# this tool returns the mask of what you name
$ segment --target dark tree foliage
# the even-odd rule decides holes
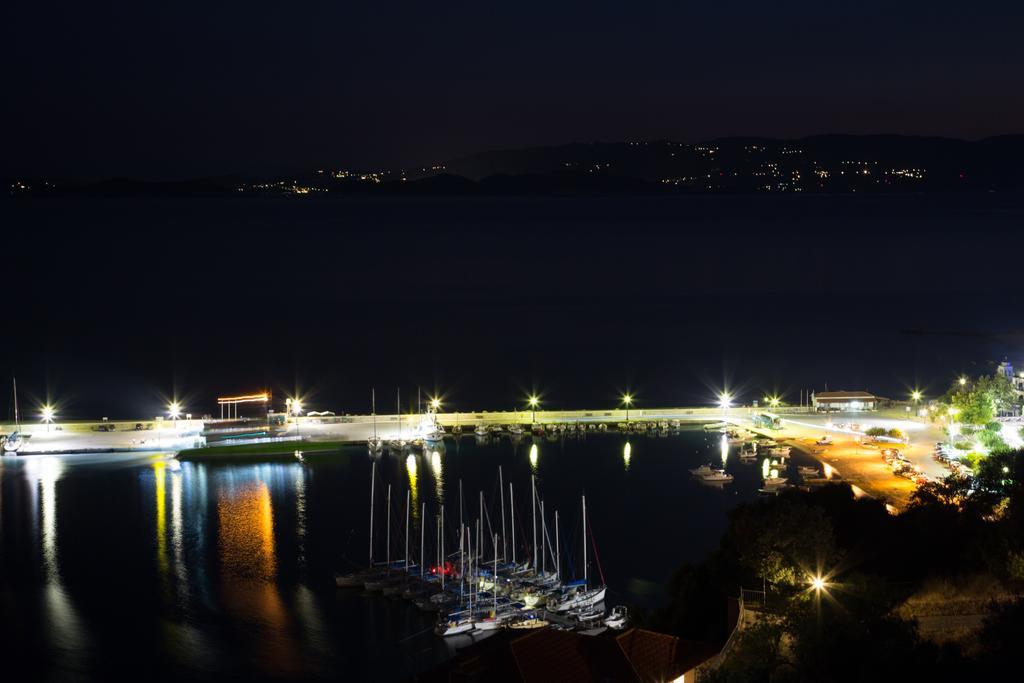
[[[986,624],[983,652],[966,657],[956,645],[938,646],[918,638],[916,624],[893,616],[893,609],[921,587],[923,581],[986,572],[1011,584],[1024,585],[1024,453],[1006,452],[987,457],[974,480],[952,478],[920,487],[902,515],[890,515],[880,501],[855,498],[847,484],[829,485],[809,493],[797,491],[736,508],[717,551],[704,564],[681,567],[670,584],[668,605],[650,616],[652,626],[691,638],[725,637],[725,597],[738,595],[740,588],[759,589],[767,585],[773,617],[743,632],[734,642],[721,667],[709,675],[711,681],[734,683],[769,681],[977,680],[978,671],[994,674],[1013,664],[1020,670],[1019,643],[1024,642],[1024,603],[1002,607]],[[807,576],[820,570],[827,583],[821,592],[808,585]]]

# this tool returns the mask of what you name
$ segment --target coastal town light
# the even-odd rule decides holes
[[[723,392],[719,394],[718,399],[719,405],[723,410],[727,409],[731,407],[732,397],[728,392]]]

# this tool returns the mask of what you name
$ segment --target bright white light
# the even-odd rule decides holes
[[[1007,423],[1003,423],[1000,430],[1000,434],[1004,442],[1011,448],[1016,450],[1024,447],[1024,439],[1022,439],[1019,431],[1016,426]]]
[[[811,587],[815,590],[819,592],[825,588],[827,584],[824,578],[820,576],[816,576],[811,578]]]
[[[41,418],[43,422],[49,423],[53,421],[55,416],[55,411],[52,405],[47,404],[42,407],[41,414]]]
[[[172,401],[168,407],[168,413],[171,418],[176,420],[181,417],[182,410],[180,404],[176,401]]]
[[[726,409],[730,407],[732,399],[731,395],[727,392],[722,392],[719,396],[719,407]]]

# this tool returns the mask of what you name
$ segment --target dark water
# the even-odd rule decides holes
[[[340,453],[312,455],[304,462],[210,464],[173,462],[151,456],[102,460],[96,456],[4,458],[0,467],[0,606],[5,671],[30,670],[32,678],[110,678],[124,674],[198,678],[323,678],[339,675],[352,680],[401,680],[451,655],[451,645],[429,632],[433,619],[406,602],[335,589],[333,572],[366,562],[371,460],[360,447]],[[448,548],[454,547],[460,479],[467,519],[477,518],[479,491],[485,492],[490,519],[499,526],[497,466],[515,487],[519,557],[530,532],[530,473],[534,471],[550,524],[559,510],[564,573],[581,573],[580,496],[585,491],[598,553],[591,557],[591,575],[604,571],[611,603],[658,604],[666,580],[681,562],[703,558],[716,544],[730,508],[755,496],[761,468],[728,460],[737,481],[719,490],[696,483],[686,470],[721,457],[720,444],[700,430],[663,437],[632,435],[628,467],[624,457],[625,436],[610,434],[538,442],[535,466],[531,464],[531,439],[483,444],[465,436],[437,453],[378,459],[378,557],[384,559],[385,486],[392,484],[392,558],[403,554],[405,495],[411,484],[411,508],[427,507],[427,557],[434,553],[435,515],[442,500],[446,510]],[[413,556],[418,556],[419,513],[412,524]]]

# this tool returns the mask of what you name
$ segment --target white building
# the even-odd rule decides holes
[[[865,391],[851,391],[841,390],[833,391],[819,392],[812,394],[812,404],[815,411],[822,412],[843,412],[870,411],[876,409],[878,400],[875,396]]]

